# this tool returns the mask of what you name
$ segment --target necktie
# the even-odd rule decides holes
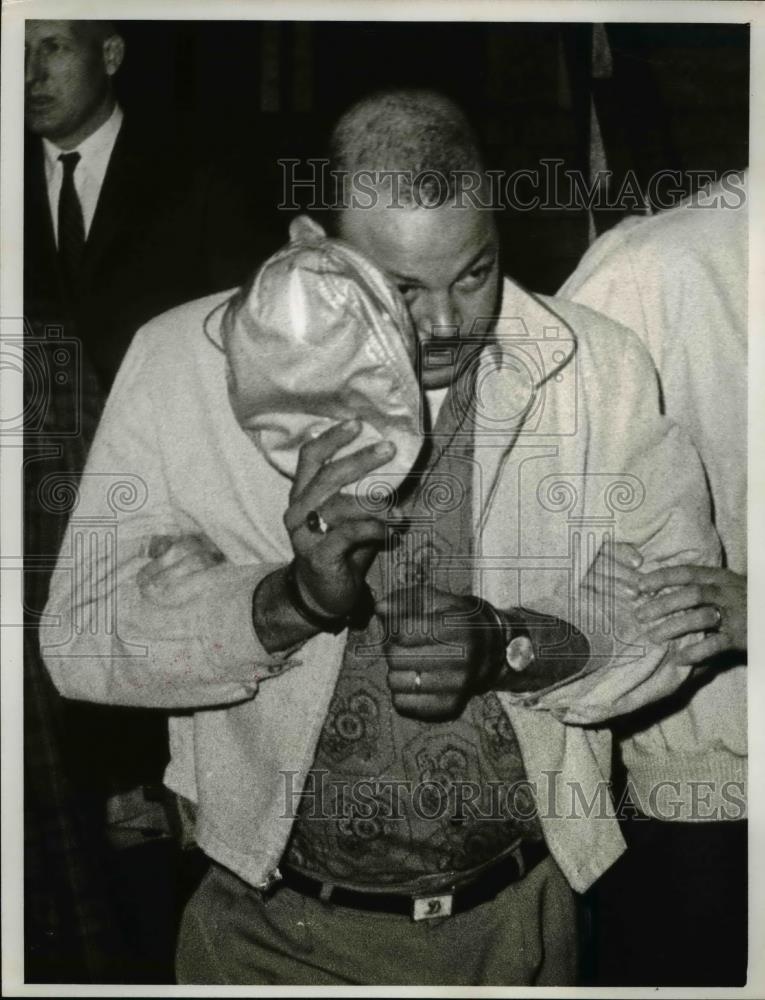
[[[58,248],[59,258],[68,288],[72,293],[76,290],[85,244],[85,233],[82,209],[74,183],[74,172],[81,157],[77,151],[58,155],[64,171],[58,206]]]

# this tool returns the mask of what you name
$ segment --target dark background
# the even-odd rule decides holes
[[[259,213],[264,253],[285,241],[288,215],[276,209],[282,189],[278,157],[321,157],[327,132],[341,111],[362,94],[386,85],[421,85],[444,90],[465,107],[485,143],[490,167],[509,171],[537,166],[542,159],[563,159],[565,169],[588,170],[590,150],[590,101],[594,94],[608,164],[618,180],[631,168],[643,185],[657,169],[720,171],[743,168],[748,162],[748,25],[621,24],[604,26],[612,66],[593,80],[593,27],[589,24],[520,23],[132,21],[119,24],[127,43],[127,57],[118,76],[118,92],[126,110],[170,127],[244,176]],[[553,292],[569,274],[588,245],[587,209],[549,209],[525,212],[503,212],[498,219],[505,249],[505,270],[538,291]],[[598,232],[617,221],[625,211],[594,214]]]

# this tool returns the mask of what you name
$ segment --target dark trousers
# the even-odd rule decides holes
[[[352,909],[304,896],[284,886],[266,897],[217,864],[213,864],[184,912],[177,950],[177,977],[180,985],[309,985],[313,986],[364,985],[513,985],[562,986],[574,984],[577,958],[573,893],[552,858],[545,858],[521,879],[502,890],[495,899],[453,916],[415,922],[406,916]]]
[[[747,947],[747,825],[746,820],[717,822],[668,822],[637,816],[622,821],[622,831],[629,847],[625,855],[606,873],[591,892],[592,945],[591,984],[599,986],[740,986],[746,983]]]

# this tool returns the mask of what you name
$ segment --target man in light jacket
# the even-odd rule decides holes
[[[623,720],[619,727],[620,749],[636,814],[626,814],[623,829],[631,848],[599,888],[600,933],[599,980],[602,984],[742,985],[746,977],[747,921],[747,635],[747,409],[748,176],[732,173],[673,208],[649,219],[629,218],[599,239],[558,294],[598,310],[634,330],[650,352],[659,374],[663,412],[687,430],[702,459],[713,503],[714,521],[723,546],[723,566],[694,566],[692,561],[639,576],[640,555],[632,551],[631,581],[644,594],[653,593],[638,613],[658,640],[697,631],[710,612],[720,619],[716,630],[684,654],[689,662],[705,664],[692,683],[656,710]],[[671,933],[674,943],[671,954],[658,944]],[[663,801],[649,792],[662,782],[666,790]]]
[[[465,171],[481,184],[481,161],[470,128],[452,103],[431,93],[389,92],[362,101],[343,116],[333,134],[337,169],[376,178],[374,204],[340,205],[334,231],[397,285],[421,344],[416,366],[423,397],[423,451],[390,512],[343,490],[391,461],[395,449],[385,442],[348,453],[361,426],[346,420],[303,445],[292,480],[272,465],[238,425],[229,404],[221,325],[246,319],[241,295],[215,295],[167,313],[140,331],[113,387],[53,585],[42,642],[54,681],[68,697],[169,709],[172,757],[165,782],[197,807],[196,838],[215,863],[186,910],[178,949],[178,975],[183,983],[564,984],[576,976],[573,890],[585,891],[625,848],[607,796],[611,744],[606,722],[682,687],[690,674],[680,643],[647,641],[628,601],[609,584],[613,538],[634,544],[649,569],[687,560],[714,565],[719,557],[698,459],[683,433],[658,414],[651,360],[630,332],[578,305],[532,295],[500,274],[493,215],[465,199]],[[159,555],[156,536],[178,540]],[[312,357],[318,375],[335,361]],[[404,176],[391,202],[388,180]]]

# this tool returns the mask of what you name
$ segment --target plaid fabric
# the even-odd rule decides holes
[[[118,980],[125,954],[109,899],[107,858],[101,804],[79,777],[69,746],[73,721],[69,706],[56,692],[40,657],[37,621],[46,601],[51,566],[60,546],[69,512],[47,501],[40,488],[48,475],[78,476],[83,467],[103,403],[103,392],[74,338],[47,335],[40,327],[28,331],[25,352],[24,539],[27,568],[24,575],[25,618],[24,665],[25,980],[33,982],[102,982]]]

